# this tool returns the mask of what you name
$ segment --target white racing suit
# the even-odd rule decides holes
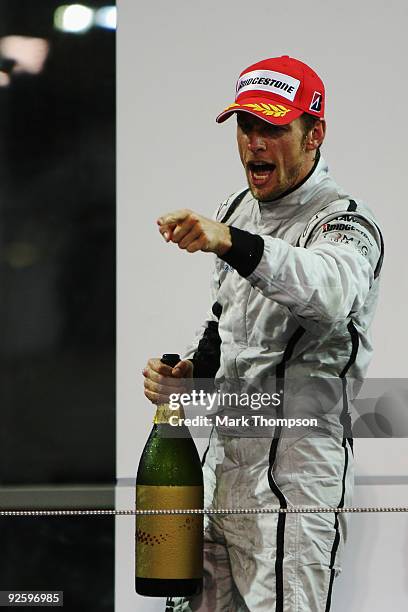
[[[259,202],[246,190],[233,194],[219,209],[216,218],[231,225],[232,247],[222,259],[217,258],[214,279],[212,312],[185,357],[193,360],[195,377],[215,377],[216,385],[229,378],[262,381],[275,377],[280,388],[291,379],[295,392],[285,392],[279,415],[296,414],[297,409],[310,403],[319,413],[319,427],[295,433],[279,426],[271,437],[242,437],[228,427],[214,427],[204,461],[205,507],[234,508],[313,506],[337,508],[350,505],[353,485],[353,457],[348,422],[347,379],[363,379],[372,353],[369,331],[378,296],[378,278],[384,253],[381,234],[370,210],[343,193],[331,178],[324,160],[318,157],[313,170],[301,185],[273,202]],[[312,514],[216,515],[206,518],[204,559],[205,569],[203,594],[190,600],[180,598],[168,600],[166,611],[230,612],[329,612],[334,578],[339,573],[342,549],[346,538],[346,515],[334,512]],[[300,400],[298,391],[314,379],[327,382],[330,396],[330,384],[334,381],[340,385],[328,410],[320,399],[321,389],[315,394],[306,390]]]

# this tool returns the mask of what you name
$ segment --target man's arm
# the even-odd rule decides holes
[[[180,210],[161,217],[158,221],[160,231],[166,240],[177,243],[180,248],[193,252],[197,250],[212,251],[233,267],[255,287],[267,297],[287,307],[300,316],[317,320],[336,321],[348,317],[350,312],[358,310],[364,302],[374,279],[374,273],[380,254],[380,234],[373,224],[363,218],[348,224],[350,228],[341,232],[325,227],[324,222],[315,230],[307,248],[293,246],[281,239],[257,235],[208,219],[188,210]],[[330,226],[336,227],[336,219],[330,219]]]
[[[329,223],[322,222],[314,231],[307,248],[293,246],[283,240],[266,236],[257,236],[231,228],[233,247],[222,257],[267,297],[289,308],[297,315],[316,320],[336,321],[344,319],[361,308],[365,301],[374,279],[375,270],[381,254],[381,239],[376,226],[362,218],[346,224],[340,219],[332,218]],[[244,254],[252,248],[257,254],[252,265]]]

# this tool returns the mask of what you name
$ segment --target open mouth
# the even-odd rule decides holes
[[[249,162],[247,165],[249,170],[252,182],[257,186],[265,184],[270,178],[272,174],[275,169],[275,165],[270,163],[262,162]]]

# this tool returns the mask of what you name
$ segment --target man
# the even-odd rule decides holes
[[[220,427],[213,429],[204,465],[206,506],[228,508],[312,506],[338,508],[350,503],[353,479],[346,378],[360,379],[365,375],[372,351],[368,330],[375,310],[383,251],[381,234],[369,208],[349,197],[333,182],[319,150],[325,136],[325,89],[318,75],[301,61],[285,56],[261,61],[242,71],[237,83],[235,101],[216,118],[219,123],[236,113],[238,147],[249,188],[235,193],[221,205],[214,221],[187,209],[167,213],[157,221],[163,238],[192,253],[199,250],[216,254],[211,313],[186,356],[173,370],[151,359],[144,371],[146,396],[153,402],[165,401],[179,377],[215,378],[216,384],[236,377],[266,386],[273,376],[282,399],[278,415],[319,414],[319,427],[294,433],[278,425],[270,438],[241,436]],[[206,527],[204,592],[196,599],[168,601],[168,610],[279,612],[329,612],[334,578],[340,569],[341,552],[346,536],[345,514],[333,513],[210,516]]]

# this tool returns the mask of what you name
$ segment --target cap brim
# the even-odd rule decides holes
[[[303,111],[286,104],[279,102],[271,101],[271,99],[255,97],[257,98],[247,98],[239,103],[235,102],[222,111],[216,118],[216,123],[221,123],[228,119],[233,114],[237,112],[247,112],[257,117],[274,125],[283,125],[288,124],[303,114]]]

